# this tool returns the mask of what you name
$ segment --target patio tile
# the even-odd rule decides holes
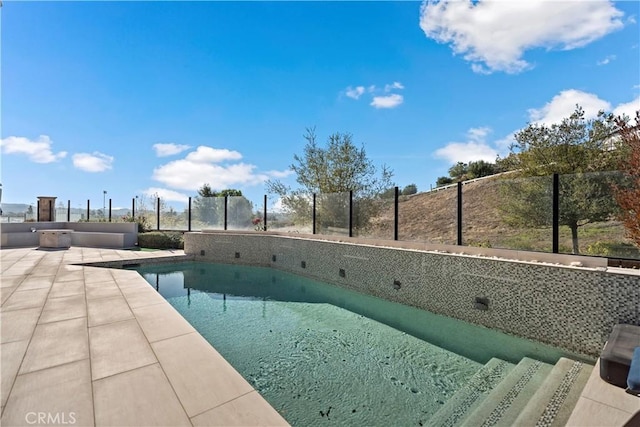
[[[133,320],[124,321],[90,328],[89,334],[92,369],[92,379],[95,380],[158,362],[152,350],[137,322]]]
[[[12,295],[12,293],[16,290],[17,286],[12,286],[14,287],[6,287],[0,288],[0,305],[5,303],[4,302]]]
[[[18,341],[6,343],[0,345],[0,354],[1,358],[0,369],[0,393],[2,406],[5,405],[14,381],[18,373],[19,368],[25,354],[29,342],[27,339],[22,341]]]
[[[124,279],[121,277],[117,277],[116,280],[119,287],[124,291],[134,292],[137,290],[143,290],[151,287],[148,282],[139,276],[134,278]]]
[[[55,281],[51,289],[48,297],[49,299],[54,298],[67,297],[75,295],[85,295],[85,287],[84,280],[76,280],[74,281],[63,281],[61,282]]]
[[[43,289],[28,290],[22,291],[16,289],[8,299],[2,305],[2,310],[5,311],[15,310],[27,308],[42,308],[44,305],[49,291],[48,287]]]
[[[26,373],[89,358],[86,317],[56,322],[36,325],[36,327],[21,368],[20,374]]]
[[[95,397],[94,401],[96,426],[191,426],[190,422],[158,363],[95,381],[93,385]]]
[[[136,271],[130,270],[112,269],[111,273],[113,277],[118,283],[121,288],[126,287],[139,287],[146,284],[146,282]]]
[[[2,418],[2,425],[11,426],[28,426],[46,424],[89,426],[94,425],[92,397],[89,362],[88,360],[83,360],[23,375],[18,375],[6,405]],[[52,422],[38,423],[37,412],[49,414],[53,417],[57,417],[58,423]]]
[[[122,288],[122,292],[127,300],[128,304],[132,309],[156,304],[166,303],[166,300],[154,289],[150,285],[146,288]]]
[[[275,409],[270,406],[258,392],[253,391],[240,397],[192,418],[191,420],[194,426],[282,426],[290,426],[287,422]]]
[[[61,266],[55,278],[55,282],[59,282],[84,280],[84,272],[82,268],[76,269],[77,268],[69,269],[69,267],[77,267],[75,266]]]
[[[612,385],[601,379],[599,375],[600,369],[600,360],[599,358],[588,381],[583,390],[582,396],[587,398],[629,413],[633,413],[640,410],[640,398],[627,394],[624,389]]]
[[[37,308],[33,308],[29,309],[25,309],[12,311],[4,311],[0,312],[0,341],[3,343],[30,339],[32,335],[41,312],[41,309]]]
[[[25,277],[21,275],[19,276],[5,276],[3,273],[2,278],[0,282],[0,288],[10,287],[14,287],[18,285],[23,281]]]
[[[113,278],[111,274],[110,269],[103,268],[89,267],[85,267],[85,277],[86,275],[85,281],[88,285],[88,283],[113,282]]]
[[[618,427],[623,426],[628,419],[630,419],[632,414],[589,399],[584,397],[580,397],[576,405],[572,414],[566,424],[567,427]]]
[[[34,264],[30,263],[22,263],[18,262],[13,265],[7,269],[2,271],[3,276],[14,276],[27,275],[34,269]]]
[[[152,346],[164,370],[187,413],[191,417],[218,406],[243,395],[253,390],[249,383],[205,340],[197,332],[153,343]]]
[[[59,268],[62,259],[54,260],[50,260],[45,258],[36,265],[33,269],[30,274],[32,276],[50,276],[55,277]]]
[[[19,286],[18,290],[23,291],[27,290],[42,289],[49,289],[53,282],[54,276],[29,276],[25,278]]]
[[[133,308],[134,313],[148,340],[153,342],[189,333],[195,332],[195,329],[168,303]]]
[[[87,300],[102,298],[106,298],[110,297],[121,296],[120,290],[117,286],[113,280],[112,281],[104,282],[87,283],[85,287],[86,294]]]
[[[55,298],[49,298],[46,303],[40,316],[39,323],[48,323],[56,321],[78,318],[87,316],[86,304],[84,295],[74,295],[74,296]]]
[[[88,315],[89,327],[130,319],[134,317],[122,294],[115,297],[103,298],[88,300]]]

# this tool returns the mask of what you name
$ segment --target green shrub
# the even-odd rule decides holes
[[[153,232],[138,233],[138,246],[143,248],[164,249],[184,249],[184,241],[182,232],[151,231]]]
[[[122,221],[127,222],[136,222],[138,225],[138,231],[139,233],[143,233],[151,230],[151,225],[148,220],[147,217],[143,216],[138,216],[134,217],[129,214],[122,216]]]
[[[471,240],[467,242],[466,243],[467,246],[479,247],[484,248],[492,248],[492,246],[491,242],[487,239],[488,240],[479,240],[477,241]]]
[[[588,245],[584,254],[591,255],[596,255],[612,257],[633,258],[638,258],[640,251],[631,244],[622,242],[604,241],[597,241]]]

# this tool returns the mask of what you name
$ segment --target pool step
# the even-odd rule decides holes
[[[431,419],[424,425],[443,427],[450,427],[459,426],[473,410],[475,410],[488,395],[497,384],[501,382],[514,367],[515,365],[500,359],[493,358],[486,364],[471,378],[467,384],[457,391]]]
[[[524,408],[552,370],[552,366],[540,361],[524,357],[517,366],[498,384],[494,388],[478,407],[469,415],[461,425],[474,427],[503,426],[512,426]]]
[[[515,421],[514,425],[532,425],[548,427],[564,426],[568,420],[594,367],[583,363],[565,358],[560,358],[539,389],[532,397]]]

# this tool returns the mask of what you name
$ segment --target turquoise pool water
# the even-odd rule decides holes
[[[526,356],[553,363],[564,353],[554,348],[460,321],[273,269],[193,262],[167,265],[144,266],[135,268],[156,289],[294,426],[324,425],[428,425],[429,418],[492,356],[515,362]]]

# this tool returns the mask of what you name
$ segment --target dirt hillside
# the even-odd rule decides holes
[[[504,220],[505,213],[500,209],[501,195],[499,189],[500,181],[496,179],[486,179],[463,185],[463,241],[465,245],[528,250],[551,251],[551,227],[511,227]],[[456,244],[457,222],[457,190],[455,186],[447,189],[404,196],[399,201],[399,240],[405,240],[452,244]],[[635,249],[625,237],[624,229],[616,220],[601,223],[587,224],[579,229],[580,252],[585,254],[630,257],[640,257],[640,253]],[[372,221],[372,227],[368,233],[371,237],[393,238],[393,203],[389,202],[380,216]],[[560,231],[560,248],[562,253],[571,253],[571,239],[568,227],[561,226]]]

